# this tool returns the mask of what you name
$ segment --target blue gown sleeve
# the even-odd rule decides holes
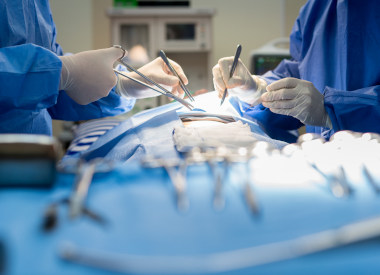
[[[341,130],[350,130],[360,132],[373,132],[380,133],[380,85],[375,85],[377,86],[368,87],[352,91],[341,91],[328,87],[326,87],[324,91],[325,99],[325,107],[331,119],[333,126],[333,130],[330,131],[330,135],[334,132]]]
[[[64,91],[60,91],[57,104],[47,110],[53,119],[71,121],[75,121],[95,119],[109,116],[113,116],[127,112],[133,108],[136,99],[127,99],[121,97],[115,93],[113,88],[108,96],[100,99],[87,105],[82,105],[78,104],[69,97]]]
[[[57,102],[60,76],[62,63],[55,53],[42,47],[32,44],[22,44],[24,45],[0,48],[0,112],[3,114],[19,109],[31,112],[38,112],[43,109],[51,107]]]

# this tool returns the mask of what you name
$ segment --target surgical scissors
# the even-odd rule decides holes
[[[136,69],[127,63],[123,60],[126,51],[122,47],[118,45],[114,45],[115,48],[119,48],[123,50],[124,52],[122,57],[118,59],[119,62],[130,70],[136,73],[149,83],[159,88],[161,90],[160,91],[157,89],[141,81],[127,75],[119,71],[114,69],[114,71],[118,74],[123,76],[137,83],[153,90],[172,99],[174,99],[189,109],[192,110],[194,107],[189,103],[185,100],[175,95],[156,82],[140,72]]]
[[[186,160],[170,159],[156,158],[153,156],[146,156],[142,161],[142,165],[149,168],[156,168],[160,167],[164,168],[168,175],[175,192],[177,209],[183,212],[187,211],[189,207],[189,202],[188,198],[186,194],[186,173],[188,164]]]
[[[186,194],[186,176],[187,164],[186,162],[174,163],[170,163],[170,161],[166,160],[161,160],[162,165],[166,171],[172,183],[176,193],[176,197],[177,209],[183,212],[187,211],[189,207],[189,202],[188,198]]]
[[[213,205],[216,210],[222,210],[225,205],[225,199],[223,194],[223,190],[224,180],[227,175],[228,164],[225,160],[226,148],[224,147],[217,147],[213,149],[205,147],[203,148],[199,148],[201,151],[200,152],[203,156],[204,161],[206,161],[211,171],[213,178],[214,182],[214,186]],[[194,150],[193,153],[197,153]]]
[[[91,184],[94,173],[95,173],[96,167],[101,161],[98,157],[88,162],[81,162],[79,165],[78,171],[76,179],[76,183],[75,188],[70,198],[69,203],[69,214],[71,219],[77,218],[83,211],[84,203],[87,196],[88,191]]]
[[[230,72],[230,79],[233,75],[235,70],[241,53],[242,47],[239,43],[237,47],[237,48],[232,65]],[[227,88],[225,88],[221,101],[221,105],[223,104],[226,97],[227,92]]]
[[[174,68],[170,63],[168,57],[167,59],[166,55],[162,49],[159,54],[160,56],[166,64],[172,73],[179,79],[180,85],[183,90],[187,96],[188,96],[191,101],[194,101],[194,99],[191,94],[189,90],[186,87],[182,79],[178,74],[176,70]]]

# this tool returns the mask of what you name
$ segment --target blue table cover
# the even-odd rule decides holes
[[[175,127],[183,127],[181,120],[179,116],[184,113],[190,112],[177,102],[168,104],[139,113],[121,123],[101,136],[86,150],[77,154],[65,156],[64,160],[74,158],[82,158],[88,160],[100,157],[123,162],[131,162],[138,161],[143,157],[147,155],[164,158],[180,158],[180,156],[175,148],[172,135]],[[222,114],[228,115],[249,125],[255,138],[271,143],[276,147],[280,148],[288,143],[281,141],[272,139],[264,132],[256,121],[243,118],[235,111],[230,103],[227,100],[222,107],[219,107],[219,100],[215,92],[212,92],[196,97],[197,104],[208,111],[207,108]]]
[[[110,130],[79,157],[88,160],[99,157],[114,160],[118,164],[109,171],[96,174],[91,185],[86,203],[89,208],[104,217],[107,223],[102,225],[85,216],[72,220],[68,219],[68,205],[60,205],[58,223],[55,229],[49,232],[42,230],[43,214],[49,204],[69,195],[73,187],[75,174],[59,172],[54,188],[50,190],[32,189],[0,189],[0,239],[5,247],[6,274],[118,274],[122,272],[129,274],[138,274],[144,270],[149,274],[336,274],[379,274],[380,267],[378,238],[321,252],[256,266],[231,267],[228,261],[235,261],[232,256],[226,257],[224,261],[214,262],[209,269],[197,265],[203,258],[205,263],[214,256],[242,249],[286,241],[342,226],[379,215],[380,199],[362,176],[350,180],[355,192],[351,196],[339,199],[333,196],[323,180],[306,181],[292,187],[259,183],[252,180],[252,186],[259,203],[260,215],[252,215],[244,199],[245,166],[241,164],[231,165],[223,185],[223,195],[227,201],[224,209],[217,211],[213,206],[214,181],[208,164],[189,165],[187,172],[187,194],[190,204],[187,212],[177,210],[174,189],[167,173],[163,168],[150,168],[141,166],[138,160],[145,155],[153,155],[157,157],[176,158],[181,157],[174,147],[172,139],[172,127],[180,125],[176,104],[169,104],[158,108],[138,114]],[[86,264],[64,260],[60,252],[71,247],[83,257],[91,260]],[[250,126],[264,138],[269,139],[252,121]],[[268,165],[272,174],[279,170],[279,164]],[[297,166],[287,170],[289,175],[298,173]],[[181,259],[189,265],[178,266],[175,261]],[[173,270],[163,271],[162,267],[173,265]],[[71,161],[76,158],[70,156],[63,161]],[[153,261],[140,261],[139,256]],[[277,251],[265,251],[270,254]]]
[[[7,274],[114,274],[110,271],[66,261],[59,256],[60,249],[66,245],[74,245],[79,249],[94,251],[103,255],[116,255],[121,263],[124,256],[202,256],[292,239],[379,215],[380,200],[367,183],[357,183],[353,197],[338,200],[326,189],[310,184],[302,185],[296,188],[277,188],[253,185],[260,205],[261,213],[258,217],[252,215],[243,198],[242,187],[238,184],[242,179],[242,170],[238,164],[232,167],[224,187],[226,205],[223,210],[217,211],[212,207],[213,185],[210,169],[205,165],[190,166],[187,175],[187,189],[190,205],[188,212],[177,211],[173,188],[166,172],[161,168],[143,168],[137,165],[128,165],[124,164],[110,172],[96,175],[90,189],[87,206],[107,219],[107,225],[101,225],[84,216],[76,220],[69,220],[67,206],[63,205],[59,208],[59,221],[56,229],[47,233],[41,229],[43,213],[48,204],[68,194],[75,177],[70,174],[60,174],[54,190],[48,190],[4,189],[0,191],[0,236],[6,247]],[[365,274],[377,274],[380,268],[378,239],[292,259],[249,268],[230,270],[219,274],[357,274],[361,272]],[[187,274],[186,270],[180,273]]]

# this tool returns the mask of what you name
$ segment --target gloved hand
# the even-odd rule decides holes
[[[218,93],[219,97],[222,98],[225,88],[227,88],[230,95],[238,97],[240,100],[252,105],[255,105],[261,102],[259,97],[266,91],[265,89],[267,85],[266,81],[254,75],[251,75],[249,71],[239,58],[239,60],[234,73],[230,79],[230,69],[231,69],[234,57],[227,57],[220,59],[216,65],[212,68],[214,88]]]
[[[173,93],[175,95],[183,98],[184,92],[180,87],[178,78],[171,73],[169,69],[161,58],[156,58],[156,59],[147,64],[137,70],[154,81]],[[115,90],[118,94],[126,97],[139,99],[144,98],[159,96],[159,93],[143,86],[125,77],[118,75],[118,82]],[[174,61],[170,60],[171,65],[172,65],[186,85],[189,82],[181,67]],[[134,72],[128,72],[126,74],[147,84],[153,86],[153,85]],[[156,86],[153,87],[158,88]]]
[[[285,115],[292,116],[298,119],[304,124],[332,128],[331,121],[324,107],[324,97],[314,86],[311,82],[294,78],[285,78],[272,83],[267,86],[267,92],[261,96],[263,106],[270,108],[272,112]]]
[[[111,90],[117,83],[117,78],[113,70],[113,65],[115,61],[123,55],[123,50],[113,47],[104,49],[87,51],[68,56],[63,56],[59,57],[62,62],[60,85],[59,89],[64,90],[77,104],[85,105],[97,100],[108,95]]]

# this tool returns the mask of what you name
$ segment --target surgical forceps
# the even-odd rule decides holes
[[[250,211],[254,216],[258,217],[260,214],[260,209],[256,193],[253,189],[251,185],[250,172],[250,159],[258,156],[257,150],[261,150],[262,146],[269,146],[263,150],[268,150],[264,153],[270,154],[271,149],[269,145],[265,142],[261,142],[257,141],[250,149],[243,147],[238,148],[230,152],[226,159],[227,163],[239,163],[243,165],[245,172],[243,173],[245,177],[243,183],[244,188],[243,192],[244,198]]]
[[[79,170],[76,179],[76,185],[74,190],[70,197],[69,204],[69,214],[71,219],[77,218],[83,211],[84,207],[85,199],[86,201],[88,191],[92,181],[93,176],[95,172],[97,164],[101,163],[101,159],[94,159],[89,162],[81,162],[79,165]]]
[[[57,225],[58,221],[58,207],[61,205],[71,204],[70,198],[66,197],[64,197],[50,204],[46,209],[44,213],[42,227],[42,229],[46,232],[53,230]],[[97,213],[85,206],[83,206],[81,211],[83,215],[87,216],[88,217],[101,225],[106,225],[107,221],[101,216]]]
[[[225,155],[226,157],[227,152],[225,147],[217,147],[213,149],[209,148],[197,148],[200,150],[198,154],[201,154],[204,160],[208,165],[212,173],[213,178],[214,182],[214,186],[213,205],[215,210],[223,210],[225,206],[225,198],[223,194],[223,190],[224,180],[227,175],[228,164],[225,160]],[[193,149],[192,153],[193,155],[197,154],[197,149]]]
[[[306,160],[307,164],[320,174],[326,181],[333,195],[338,198],[344,197],[349,195],[354,191],[351,187],[348,182],[345,171],[342,165],[338,165],[337,170],[334,174],[328,175],[321,170],[320,169],[315,161],[308,158]],[[301,150],[305,150],[304,145],[311,144],[319,145],[325,143],[324,139],[318,134],[307,133],[302,135],[298,138],[297,143],[300,147]]]
[[[212,159],[208,157],[207,162],[212,172],[214,180],[214,192],[213,205],[215,209],[216,210],[220,210],[224,209],[225,205],[225,198],[223,194],[223,185],[224,179],[226,176],[227,169],[227,165],[223,158],[222,159],[214,157],[216,158]],[[223,168],[219,168],[219,162],[222,162]]]
[[[147,156],[142,160],[142,164],[146,167],[152,168],[156,168],[160,167],[164,168],[168,175],[175,192],[177,209],[182,212],[188,211],[189,205],[189,200],[186,194],[186,178],[187,162],[175,159],[169,159],[155,158],[151,156]]]
[[[100,224],[104,225],[108,222],[103,217],[85,206],[85,202],[92,179],[94,174],[100,172],[104,173],[113,169],[113,162],[109,161],[105,161],[99,158],[86,162],[82,159],[57,163],[57,170],[63,173],[75,173],[75,185],[73,190],[70,195],[61,198],[49,204],[44,213],[43,222],[43,231],[51,231],[57,225],[58,217],[58,207],[61,205],[68,205],[69,209],[69,214],[70,220],[82,215],[89,217]]]
[[[167,172],[172,183],[175,189],[176,195],[177,206],[178,210],[183,211],[187,211],[189,207],[189,201],[186,195],[186,172],[187,166],[185,162],[182,162],[177,164],[171,163],[165,160],[161,163]]]
[[[183,81],[174,68],[170,63],[168,57],[167,59],[165,52],[161,50],[159,54],[160,56],[166,64],[170,70],[179,80],[180,85],[183,90],[187,96],[188,96],[191,101],[194,101],[194,99],[191,94],[186,87]]]
[[[123,60],[125,53],[125,49],[118,45],[114,45],[115,48],[120,48],[124,52],[122,57],[118,59],[118,63],[119,62],[130,70],[136,73],[149,83],[159,88],[160,89],[157,89],[145,83],[127,75],[119,71],[114,69],[114,71],[118,74],[123,76],[139,84],[155,91],[172,99],[176,100],[190,110],[192,110],[194,107],[189,103],[185,100],[177,96],[176,96],[172,93],[159,84],[140,72],[136,69],[127,63]]]
[[[237,47],[237,48],[232,65],[230,72],[230,79],[233,75],[235,70],[241,53],[242,47],[239,43]],[[221,105],[223,104],[226,97],[227,92],[227,88],[225,88],[221,101]]]
[[[365,177],[374,190],[376,194],[380,194],[380,187],[369,171],[367,167],[364,164],[362,169]]]

